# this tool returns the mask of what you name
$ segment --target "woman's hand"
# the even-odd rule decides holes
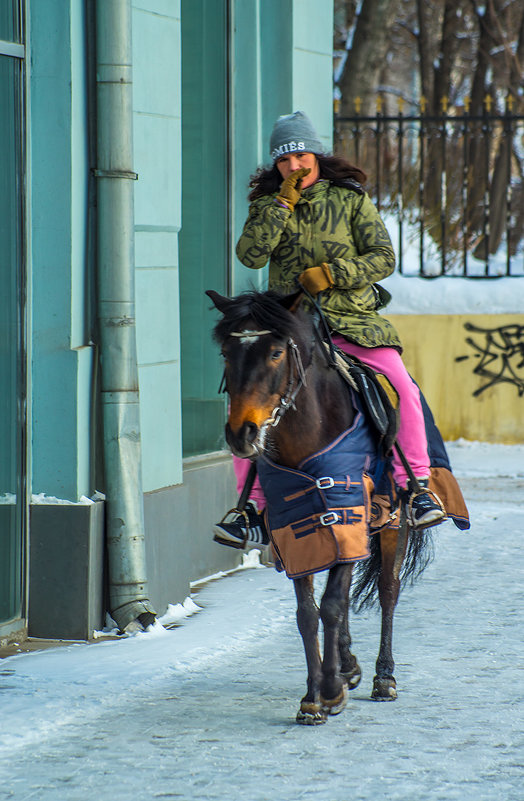
[[[282,182],[279,193],[276,199],[278,203],[282,204],[292,212],[301,195],[302,187],[302,179],[311,172],[310,168],[301,168],[289,174]]]
[[[334,283],[333,277],[330,269],[328,263],[324,263],[319,266],[309,268],[302,272],[298,278],[299,283],[312,295],[315,296],[320,292],[332,287]]]

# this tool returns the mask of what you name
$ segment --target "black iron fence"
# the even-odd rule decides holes
[[[368,173],[367,189],[386,221],[395,246],[400,270],[403,274],[430,277],[445,275],[478,278],[524,275],[524,117],[510,113],[473,115],[464,110],[456,115],[444,113],[440,116],[378,115],[374,116],[335,117],[336,150]]]

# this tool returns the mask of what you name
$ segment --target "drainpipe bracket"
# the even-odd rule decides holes
[[[93,172],[94,176],[98,178],[114,178],[123,179],[138,180],[138,175],[136,172],[121,170],[110,170],[94,169]]]

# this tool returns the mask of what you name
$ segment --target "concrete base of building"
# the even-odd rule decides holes
[[[104,613],[104,507],[103,501],[90,504],[53,504],[31,505],[30,513],[28,637],[76,640],[87,640],[93,636],[93,631],[103,628]]]
[[[30,638],[77,640],[91,640],[93,631],[103,629],[106,607],[104,529],[104,502],[90,504],[44,504],[31,506],[30,527],[28,634]],[[149,597],[158,614],[162,615],[170,604],[182,602],[190,593],[190,583],[236,567],[243,559],[240,551],[219,545],[213,541],[211,528],[237,501],[231,456],[227,453],[219,452],[184,460],[183,484],[144,494],[144,500],[147,570]]]
[[[144,494],[144,503],[148,581],[150,598],[158,614],[163,614],[169,605],[183,601],[190,594],[190,583],[222,571],[231,569],[242,562],[240,551],[217,544],[213,540],[211,528],[237,501],[231,456],[225,451],[184,459],[183,484]]]

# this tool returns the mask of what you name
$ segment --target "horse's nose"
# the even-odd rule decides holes
[[[245,421],[237,431],[233,431],[229,423],[226,424],[226,440],[234,454],[242,457],[252,455],[254,449],[253,445],[258,433],[258,426],[254,423],[250,421]]]

